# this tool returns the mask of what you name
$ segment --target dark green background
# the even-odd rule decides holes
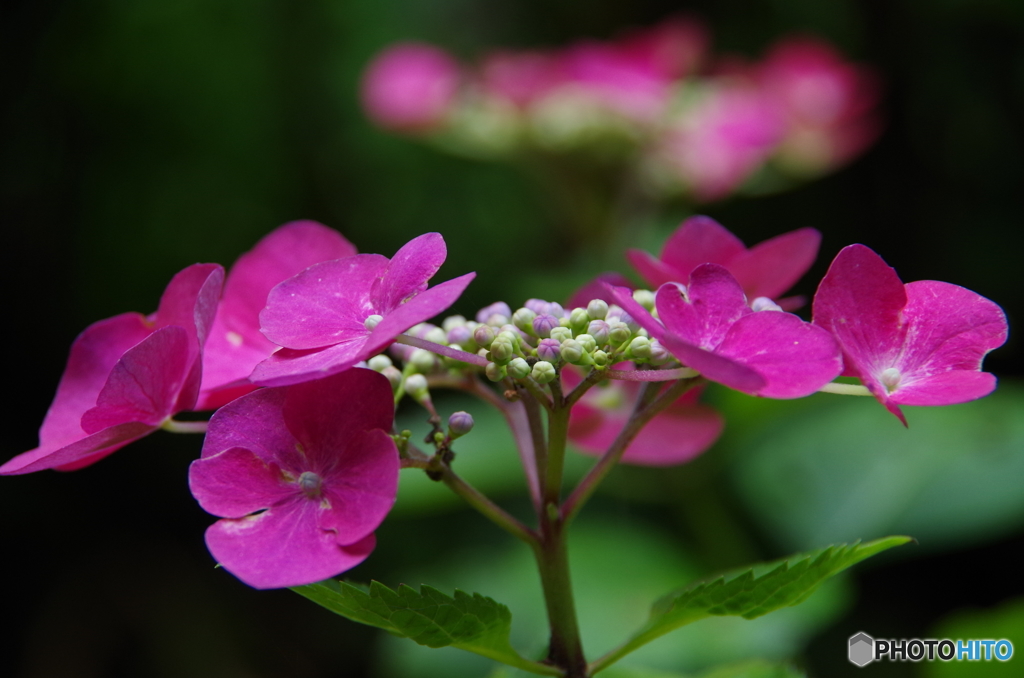
[[[570,258],[552,229],[554,216],[536,184],[511,168],[451,158],[375,129],[363,119],[355,98],[360,70],[378,49],[399,38],[432,41],[470,60],[492,47],[556,46],[581,37],[607,38],[624,27],[649,24],[681,9],[703,15],[713,31],[715,50],[757,55],[782,34],[812,32],[833,41],[850,57],[873,65],[883,77],[886,130],[877,144],[848,168],[789,193],[701,207],[751,244],[796,227],[815,226],[824,233],[822,258],[798,290],[810,294],[832,256],[851,241],[873,246],[906,279],[953,281],[1002,303],[1014,325],[1024,306],[1024,4],[1011,0],[730,0],[679,3],[647,1],[315,0],[17,0],[0,13],[0,56],[3,64],[2,177],[4,363],[8,370],[3,459],[32,447],[73,338],[90,322],[128,310],[151,311],[171,274],[196,261],[231,262],[265,233],[291,219],[314,218],[341,230],[362,251],[389,254],[414,235],[439,230],[449,243],[449,259],[439,279],[475,269],[479,276],[455,309],[468,315],[486,302],[562,294],[566,269],[580,274],[605,263]],[[212,568],[200,537],[209,520],[186,492],[185,470],[200,448],[197,439],[158,434],[85,471],[4,478],[0,504],[3,636],[0,675],[61,676],[372,676],[374,633],[332,618],[289,592],[256,593]],[[860,596],[849,617],[824,629],[804,656],[814,676],[845,676],[844,639],[861,628],[882,635],[924,636],[949,611],[1024,595],[1019,573],[1024,543],[1018,527],[974,542],[969,548],[895,559],[857,575]],[[396,517],[382,532],[380,553],[354,576],[389,580],[411,558],[427,562],[472,539],[496,540],[473,515],[456,512],[437,518]],[[762,558],[783,554],[778,536],[762,525],[720,475],[696,467],[677,476],[715,493]],[[610,497],[594,510],[625,511],[677,534],[682,544],[699,544],[700,528]],[[985,366],[1003,377],[1022,376],[1021,351],[1012,338]],[[735,565],[728,550],[705,558],[713,565]],[[665,224],[686,210],[670,205]]]

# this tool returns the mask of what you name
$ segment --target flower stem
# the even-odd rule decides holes
[[[819,391],[829,393],[845,395],[862,396],[870,396],[874,395],[864,386],[859,384],[851,384],[835,382],[831,382],[820,388]]]
[[[680,379],[690,379],[700,375],[693,369],[686,367],[678,367],[680,368],[648,370],[607,370],[605,373],[605,378],[627,381],[646,382],[653,382],[670,381]]]
[[[570,576],[565,528],[565,524],[556,510],[541,517],[541,544],[535,551],[551,630],[547,662],[564,669],[566,678],[586,678],[588,674],[577,620]]]
[[[440,474],[440,480],[475,509],[507,532],[526,543],[535,550],[539,547],[539,539],[536,532],[528,528],[455,473],[447,463],[439,460],[437,464],[432,464],[431,468],[427,469],[428,474],[436,473]]]
[[[478,355],[439,344],[405,334],[401,334],[396,337],[395,342],[424,349],[453,359],[462,362],[482,367],[486,367],[489,361]]]
[[[647,384],[631,417],[610,447],[579,483],[562,506],[561,512],[566,525],[573,519],[606,476],[620,459],[629,445],[645,425],[658,414],[700,381],[700,377],[680,380],[656,397],[656,387],[651,384]]]
[[[208,421],[178,421],[168,417],[161,425],[161,428],[172,433],[180,433],[193,434],[200,433],[205,434],[207,431]]]

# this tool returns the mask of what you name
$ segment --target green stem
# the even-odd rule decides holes
[[[547,662],[564,669],[566,678],[587,678],[588,674],[577,619],[569,568],[567,543],[565,537],[565,525],[559,517],[557,510],[541,517],[541,544],[535,551],[547,610],[551,634]]]
[[[168,417],[161,425],[161,428],[172,433],[183,433],[190,434],[201,433],[206,434],[208,426],[208,421],[178,421]]]
[[[548,414],[547,466],[543,482],[544,500],[545,505],[558,507],[560,503],[564,469],[564,460],[566,449],[570,409],[558,402]]]
[[[439,473],[442,482],[479,512],[503,529],[526,543],[535,550],[540,547],[539,537],[536,532],[528,528],[518,520],[498,506],[485,495],[457,475],[447,464],[440,460],[427,470],[428,474]]]
[[[648,402],[658,387],[651,383],[646,384],[632,416],[620,432],[616,439],[600,459],[580,482],[570,495],[562,507],[562,515],[567,525],[572,520],[599,485],[621,458],[628,446],[647,423],[700,381],[700,377],[678,381],[671,385],[667,390]]]

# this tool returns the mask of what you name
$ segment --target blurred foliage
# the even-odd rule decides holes
[[[650,23],[682,9],[703,15],[714,32],[716,49],[754,55],[782,34],[813,31],[881,71],[889,127],[874,149],[850,168],[793,192],[710,205],[705,210],[750,244],[804,225],[825,233],[821,259],[797,291],[809,295],[836,251],[851,241],[873,246],[906,280],[935,279],[958,283],[1002,303],[1015,327],[1024,307],[1020,254],[1024,247],[1024,5],[1017,0],[762,0],[491,2],[480,0],[385,1],[191,0],[14,0],[0,9],[4,133],[0,182],[7,348],[14,402],[5,407],[4,459],[32,447],[73,337],[91,321],[127,310],[151,311],[171,274],[196,260],[229,263],[280,222],[314,218],[339,229],[363,251],[390,254],[411,237],[434,229],[446,235],[450,257],[440,277],[476,270],[480,275],[454,310],[467,314],[495,299],[562,298],[594,272],[624,265],[621,258],[573,258],[550,226],[559,217],[539,178],[507,168],[447,157],[373,129],[362,117],[355,98],[361,68],[376,51],[396,39],[428,39],[469,59],[496,45],[548,46]],[[979,403],[940,410],[912,409],[908,432],[872,401],[823,395],[797,402],[771,403],[715,392],[729,419],[727,438],[693,465],[662,471],[620,468],[580,522],[573,559],[588,648],[608,647],[641,621],[651,598],[693,576],[786,552],[785,544],[821,546],[840,533],[906,531],[923,539],[913,560],[854,573],[863,586],[825,588],[805,605],[753,622],[724,619],[682,630],[650,646],[643,664],[676,673],[743,656],[786,659],[805,649],[814,675],[860,675],[845,659],[845,639],[859,628],[882,637],[926,637],[949,612],[1020,596],[1020,467],[1019,386]],[[435,665],[425,657],[325,612],[289,592],[253,592],[213,567],[199,535],[211,521],[186,493],[186,467],[199,449],[199,440],[157,434],[85,471],[6,478],[0,498],[0,531],[5,541],[3,614],[8,627],[0,676],[389,676]],[[539,593],[529,556],[422,479],[404,478],[400,510],[380,529],[378,552],[350,576],[479,590],[513,605],[517,646],[541,649]],[[466,474],[523,514],[529,508],[502,494],[521,477],[510,449],[488,424],[457,448]],[[690,208],[672,204],[627,244],[655,249]],[[1000,377],[1022,374],[1020,342],[1012,340],[986,362]],[[878,675],[913,675],[910,664],[879,667]],[[941,599],[925,581],[944,581]],[[860,601],[838,625],[844,606]],[[869,485],[844,483],[845,473]]]
[[[939,621],[929,634],[929,638],[1009,640],[1013,644],[1015,656],[1024,643],[1024,598],[1015,598],[993,609],[979,610],[960,610]],[[923,663],[918,666],[919,675],[925,678],[984,678],[1008,675],[1011,664],[993,660],[989,661],[959,661],[943,662],[939,661]]]

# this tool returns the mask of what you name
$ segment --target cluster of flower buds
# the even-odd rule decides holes
[[[699,21],[675,16],[658,25],[604,42],[586,40],[552,51],[503,51],[487,54],[474,66],[463,66],[438,47],[417,43],[397,43],[378,55],[366,70],[361,95],[368,116],[383,128],[436,141],[441,148],[477,157],[498,158],[533,152],[548,154],[590,152],[604,160],[633,165],[651,190],[666,193],[684,192],[696,201],[716,200],[746,187],[763,191],[837,168],[864,150],[879,133],[876,79],[868,69],[846,62],[827,42],[807,37],[787,38],[772,46],[762,60],[751,63],[735,56],[716,57],[708,53],[709,34]]]

